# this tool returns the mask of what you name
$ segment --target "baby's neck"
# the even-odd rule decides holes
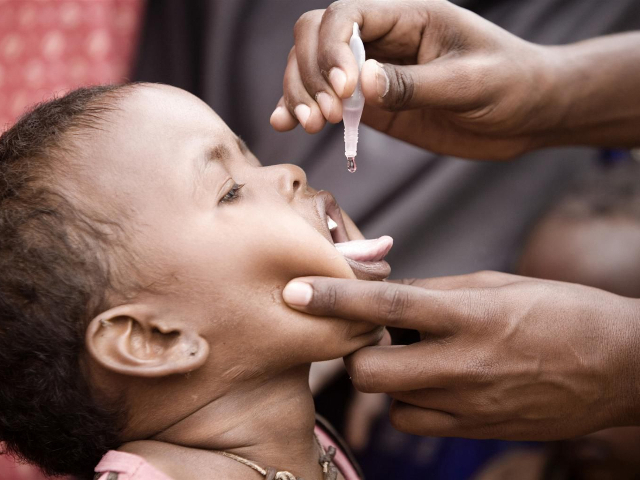
[[[257,380],[215,400],[149,440],[132,442],[124,445],[120,449],[142,456],[177,480],[184,478],[207,478],[200,475],[210,475],[215,471],[222,478],[253,478],[251,471],[248,467],[212,452],[225,451],[249,459],[262,467],[272,466],[278,470],[286,470],[306,480],[322,480],[321,468],[318,463],[319,453],[313,434],[315,423],[315,410],[312,396],[308,386],[308,366],[303,366],[266,382]],[[260,479],[260,475],[254,472],[255,479]]]

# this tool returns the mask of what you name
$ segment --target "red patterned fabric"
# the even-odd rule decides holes
[[[0,0],[0,132],[6,129],[32,104],[45,100],[79,86],[97,84],[122,82],[128,75],[136,49],[144,0]],[[34,467],[14,463],[9,457],[0,455],[0,480],[41,480],[45,478]]]
[[[0,0],[0,132],[17,119],[29,105],[42,101],[75,87],[92,84],[121,82],[128,74],[136,45],[144,0]]]

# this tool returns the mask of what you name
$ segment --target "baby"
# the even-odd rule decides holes
[[[294,277],[312,275],[383,280],[390,273],[384,257],[391,247],[390,237],[365,241],[328,192],[311,190],[301,169],[292,165],[263,166],[207,105],[182,90],[162,85],[134,84],[80,89],[36,108],[0,137],[0,438],[7,451],[40,466],[46,473],[92,478],[95,465],[98,479],[303,479],[358,478],[356,471],[340,448],[333,459],[335,440],[316,424],[313,401],[307,382],[311,362],[337,358],[380,341],[385,331],[374,324],[308,316],[285,306],[280,295],[285,284]]]

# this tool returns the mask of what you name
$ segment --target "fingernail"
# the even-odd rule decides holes
[[[270,118],[270,119],[274,119],[274,117],[277,117],[282,115],[284,111],[284,108],[281,106],[277,106],[274,110]]]
[[[316,96],[316,101],[319,105],[324,117],[328,119],[331,113],[332,109],[333,97],[325,92],[319,92]]]
[[[339,97],[342,97],[344,90],[346,82],[346,74],[340,68],[334,67],[329,74],[329,80],[334,90]]]
[[[384,98],[389,91],[390,85],[389,79],[385,70],[382,64],[376,62],[376,74],[377,92],[380,98]]]
[[[307,105],[303,104],[299,104],[294,108],[294,112],[298,120],[303,127],[305,127],[308,119],[310,115],[310,109]]]
[[[291,305],[301,306],[305,306],[310,303],[313,293],[313,289],[309,284],[302,282],[297,282],[293,281],[286,285],[283,291],[283,298],[285,302]]]

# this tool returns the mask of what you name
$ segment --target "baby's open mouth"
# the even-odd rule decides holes
[[[336,248],[345,258],[358,278],[368,280],[382,280],[388,277],[391,270],[389,265],[384,259],[393,245],[393,239],[387,235],[374,239],[350,240],[340,208],[333,195],[325,191],[320,191],[315,196],[316,204],[323,226],[321,233],[334,244]]]

